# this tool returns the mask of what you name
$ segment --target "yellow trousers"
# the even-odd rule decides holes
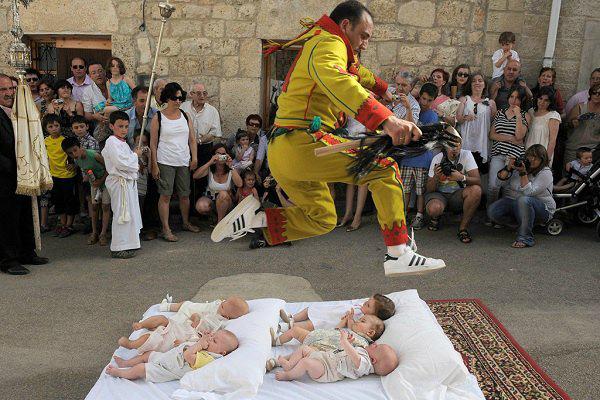
[[[357,182],[346,170],[352,160],[352,151],[317,157],[313,154],[315,149],[345,141],[344,139],[329,133],[318,132],[313,134],[301,129],[297,129],[276,137],[269,143],[268,152],[269,164],[272,174],[293,203],[292,207],[266,209],[267,226],[264,230],[265,237],[270,244],[274,244],[302,239],[327,233],[335,228],[337,220],[335,207],[327,183],[334,182],[362,185],[366,184],[371,192],[378,214],[378,219],[386,245],[391,246],[408,242],[404,211],[403,191],[398,166],[391,158],[383,159],[375,169]]]

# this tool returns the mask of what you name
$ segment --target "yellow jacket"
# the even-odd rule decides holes
[[[377,129],[382,122],[393,114],[373,97],[369,90],[381,97],[387,89],[387,83],[359,64],[346,36],[329,17],[324,16],[307,31],[289,44],[305,40],[303,47],[299,52],[290,69],[284,83],[281,94],[278,99],[278,109],[274,124],[279,127],[296,128],[307,128],[315,116],[321,117],[322,131],[330,131],[344,125],[346,115],[350,115],[371,130]]]

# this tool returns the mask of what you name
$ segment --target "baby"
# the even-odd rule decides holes
[[[284,329],[298,326],[310,331],[316,328],[331,328],[340,320],[348,315],[345,305],[327,304],[317,303],[306,308],[294,315],[287,314],[284,309],[280,310],[280,317],[285,322]],[[358,317],[362,315],[373,315],[382,320],[386,320],[395,314],[395,306],[392,300],[381,294],[375,294],[361,305],[357,304],[353,305],[354,314]]]
[[[593,153],[591,148],[587,147],[579,147],[576,152],[576,159],[566,164],[565,168],[569,176],[564,177],[554,186],[553,191],[557,193],[562,192],[566,192],[573,188],[577,183],[583,181],[581,175],[587,175],[593,166]]]
[[[389,345],[373,343],[364,348],[353,346],[353,338],[344,331],[340,331],[339,335],[340,349],[325,351],[320,351],[308,346],[302,346],[288,357],[279,357],[277,361],[270,359],[267,363],[267,371],[277,366],[281,366],[284,370],[276,372],[276,379],[280,381],[287,380],[293,380],[301,378],[304,374],[308,374],[310,378],[318,382],[335,382],[347,378],[355,379],[373,373],[384,376],[392,372],[398,366],[398,358],[394,350]]]
[[[160,306],[160,311],[176,311],[175,315],[169,318],[162,315],[152,316],[140,322],[132,323],[132,329],[137,330],[145,328],[154,331],[141,335],[138,339],[132,340],[122,336],[117,343],[121,346],[130,349],[137,349],[140,354],[150,351],[158,351],[163,352],[169,350],[183,342],[193,342],[198,340],[205,334],[216,331],[222,327],[224,321],[237,318],[248,313],[249,308],[246,301],[238,297],[230,297],[223,301],[219,300],[209,303],[193,303],[189,301],[178,303],[169,303],[164,299]]]
[[[225,330],[218,330],[217,332],[205,335],[196,343],[185,342],[166,352],[149,351],[128,360],[113,356],[118,368],[110,364],[105,370],[110,376],[132,379],[144,378],[147,382],[164,382],[181,379],[186,373],[200,368],[219,358],[228,354],[238,348],[238,339],[232,332]]]
[[[182,322],[188,320],[196,312],[201,318],[202,329],[214,331],[220,328],[227,320],[237,318],[249,312],[249,306],[245,300],[235,295],[224,300],[216,300],[212,302],[200,303],[194,303],[190,301],[186,301],[177,303],[172,303],[165,299],[161,303],[159,309],[163,312],[177,312],[171,319]]]
[[[354,320],[354,314],[352,309],[340,322],[335,329],[316,329],[312,331],[297,326],[296,325],[276,338],[275,331],[271,327],[272,345],[274,346],[281,345],[295,339],[305,345],[310,346],[322,351],[335,350],[340,348],[339,335],[339,331],[345,332],[352,336],[354,346],[366,347],[373,341],[379,338],[382,334],[385,328],[383,321],[374,315],[364,315],[357,321]]]

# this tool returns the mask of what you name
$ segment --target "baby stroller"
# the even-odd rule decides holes
[[[585,225],[591,225],[596,224],[596,231],[597,239],[600,240],[600,159],[597,159],[588,173],[584,175],[574,170],[570,171],[581,177],[581,182],[571,189],[569,193],[558,193],[554,194],[554,198],[559,201],[563,199],[562,206],[557,207],[553,218],[545,225],[548,233],[553,236],[558,235],[562,232],[565,224],[565,220],[570,217],[575,219]]]

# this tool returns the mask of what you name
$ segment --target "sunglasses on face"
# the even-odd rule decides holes
[[[39,79],[36,77],[29,77],[31,78],[26,78],[26,81],[29,82],[37,82]]]
[[[260,127],[260,123],[255,122],[251,122],[247,124],[248,126],[257,127],[257,128]]]
[[[456,74],[458,75],[456,76],[461,77],[467,78],[471,75],[468,73],[464,73],[460,72]]]
[[[181,102],[185,101],[186,97],[187,96],[173,96],[169,98],[171,99],[169,100],[176,101],[181,101]]]
[[[81,69],[79,70],[85,69],[85,66],[83,65],[72,65],[71,68],[74,69]]]
[[[595,91],[590,93],[592,94],[590,95],[595,95],[600,96],[600,91]]]

